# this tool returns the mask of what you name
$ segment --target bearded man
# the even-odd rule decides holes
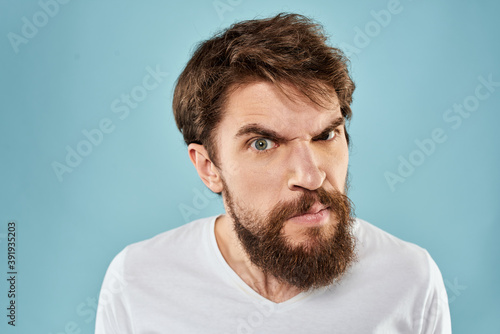
[[[177,81],[173,101],[175,119],[187,145],[189,156],[201,179],[210,190],[222,196],[226,214],[199,220],[125,248],[111,263],[102,287],[95,333],[452,333],[448,304],[442,277],[435,263],[424,249],[399,239],[354,216],[351,202],[347,196],[349,141],[346,124],[350,120],[352,96],[355,87],[348,71],[348,61],[339,49],[328,46],[321,26],[302,16],[294,14],[280,14],[271,18],[240,22],[199,45]]]

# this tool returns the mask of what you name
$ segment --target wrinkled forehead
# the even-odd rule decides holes
[[[298,87],[285,83],[277,84],[266,81],[251,81],[233,85],[229,88],[222,108],[223,118],[230,117],[243,116],[246,112],[255,115],[260,113],[264,115],[270,113],[275,115],[279,115],[283,120],[288,115],[292,116],[295,112],[306,111],[319,113],[340,113],[340,105],[338,97],[333,88],[323,87],[323,94],[318,94],[311,96],[304,92]]]
[[[266,91],[269,93],[273,93],[275,98],[279,98],[280,102],[306,105],[313,104],[317,105],[319,109],[332,110],[339,108],[339,100],[334,88],[319,82],[315,82],[308,84],[304,83],[301,87],[288,82],[272,82],[258,78],[247,78],[229,86],[226,93],[226,97],[224,107],[228,107],[228,102],[235,102],[235,95],[239,97],[237,93],[252,85],[256,89],[262,87],[261,91]]]
[[[338,100],[334,90],[328,98],[328,102],[325,98],[322,104],[317,103],[304,94],[297,88],[289,85],[277,86],[271,83],[261,81],[235,86],[228,96],[224,108],[221,124],[225,131],[230,131],[235,128],[250,124],[265,126],[281,132],[301,131],[304,135],[321,131],[335,120],[342,117]]]

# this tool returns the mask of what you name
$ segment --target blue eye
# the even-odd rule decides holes
[[[255,140],[251,143],[251,147],[257,150],[258,151],[264,151],[274,147],[275,145],[273,141],[265,138],[260,138],[256,140]]]

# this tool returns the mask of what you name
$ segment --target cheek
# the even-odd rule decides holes
[[[332,153],[328,155],[328,157],[325,170],[326,170],[328,182],[340,191],[344,191],[347,174],[348,170],[349,156],[347,149],[345,151],[336,153]]]
[[[339,166],[337,178],[339,183],[339,191],[344,192],[345,190],[347,174],[348,174],[348,166],[349,160],[348,151],[345,155],[341,166]]]
[[[232,169],[224,174],[225,179],[234,195],[244,203],[246,207],[261,210],[266,210],[270,208],[278,196],[280,190],[280,186],[283,182],[283,171],[282,167],[258,164],[258,165],[245,162],[232,164]]]

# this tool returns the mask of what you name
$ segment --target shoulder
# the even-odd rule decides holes
[[[427,250],[413,243],[401,239],[361,219],[356,219],[356,223],[354,227],[354,233],[356,237],[359,260],[364,266],[376,266],[380,268],[390,268],[390,272],[400,271],[405,276],[427,280],[437,276],[441,277],[439,270]]]
[[[449,312],[445,286],[439,269],[427,250],[413,243],[405,241],[361,219],[357,219],[353,227],[353,233],[356,239],[357,260],[354,264],[350,273],[342,283],[343,291],[350,291],[355,296],[354,300],[358,301],[363,297],[367,302],[369,312],[391,312],[393,319],[400,319],[399,327],[408,325],[408,330],[401,330],[405,332],[410,332],[410,328],[420,328],[419,332],[449,333]],[[374,304],[377,309],[370,309],[370,303]],[[430,328],[441,328],[442,330],[432,330],[426,331]]]
[[[209,236],[210,228],[216,217],[209,217],[194,221],[176,228],[159,234],[149,239],[128,245],[111,262],[110,267],[124,272],[124,274],[129,274],[143,270],[148,272],[159,266],[172,265],[178,262],[185,262],[187,258],[193,257],[203,252],[203,248],[206,248],[209,241]]]
[[[154,250],[166,249],[174,247],[186,247],[186,242],[193,241],[198,241],[202,236],[208,232],[209,225],[213,222],[216,217],[208,217],[193,221],[189,223],[159,234],[149,239],[132,244],[126,247],[129,253],[139,252],[138,253]]]
[[[398,250],[398,254],[416,256],[427,257],[428,255],[427,251],[423,248],[413,243],[401,239],[364,220],[357,218],[354,227],[354,233],[362,249],[367,249],[376,250],[383,252]]]

